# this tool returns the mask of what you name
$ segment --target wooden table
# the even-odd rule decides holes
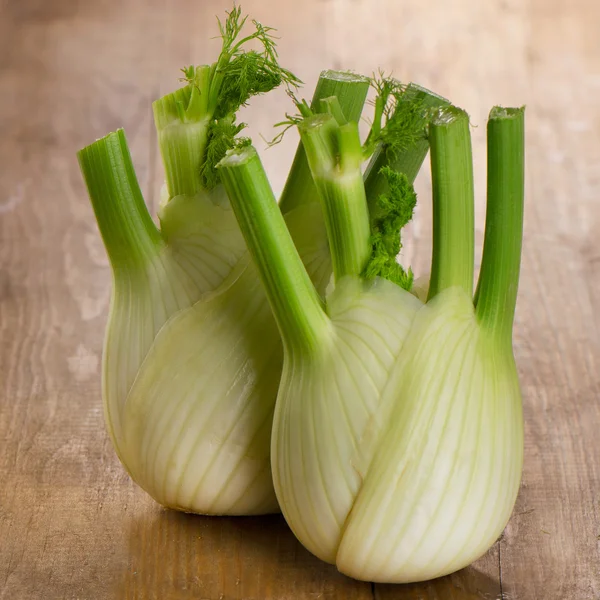
[[[477,190],[477,241],[481,247],[485,183],[484,120],[492,104],[527,104],[527,186],[525,248],[514,345],[523,388],[526,424],[525,463],[522,487],[514,514],[501,539],[482,560],[453,576],[416,586],[379,586],[351,581],[309,555],[295,540],[281,518],[200,518],[162,510],[131,482],[117,460],[104,429],[100,392],[101,349],[110,291],[110,272],[75,159],[76,150],[117,127],[125,126],[148,204],[155,207],[162,177],[149,103],[175,86],[181,65],[213,61],[217,46],[214,16],[230,6],[226,0],[0,0],[0,376],[0,597],[4,600],[217,599],[431,599],[600,600],[600,100],[600,4],[595,0],[368,0],[248,0],[243,7],[262,21],[280,28],[282,62],[306,81],[308,96],[321,68],[351,68],[368,74],[380,66],[404,79],[416,81],[452,99],[472,114]],[[410,233],[405,259],[418,271],[428,267],[431,235],[427,168],[419,182],[422,206]],[[256,100],[244,117],[256,124],[250,133],[269,135],[272,121],[289,107],[282,93]],[[264,153],[266,164],[279,190],[296,142],[291,135],[278,150]]]

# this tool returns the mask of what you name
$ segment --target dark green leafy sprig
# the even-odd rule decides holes
[[[426,129],[429,118],[429,112],[425,107],[422,99],[415,98],[410,87],[393,78],[384,76],[383,72],[379,72],[378,76],[374,76],[371,80],[371,85],[376,93],[376,98],[370,102],[374,107],[374,115],[370,130],[363,147],[363,152],[366,158],[370,157],[378,146],[383,146],[386,152],[390,153],[392,158],[426,137]]]
[[[363,154],[365,159],[369,158],[380,145],[393,156],[400,153],[426,137],[426,127],[430,117],[429,111],[425,106],[422,99],[416,98],[409,87],[390,77],[385,77],[382,72],[371,78],[371,85],[376,93],[375,99],[369,102],[375,109],[369,132],[363,146]],[[335,103],[331,106],[327,99],[321,101],[321,105],[313,110],[304,99],[299,100],[292,92],[288,92],[299,112],[294,114],[285,113],[285,119],[274,125],[284,129],[270,141],[268,145],[274,145],[280,142],[288,130],[297,125],[304,119],[312,116],[317,112],[330,112],[340,123],[340,114],[334,114]]]
[[[270,141],[266,141],[269,147],[279,144],[283,139],[288,130],[298,126],[304,119],[309,117],[314,114],[308,103],[305,99],[299,100],[292,90],[288,88],[287,92],[289,96],[298,110],[298,113],[293,114],[289,113],[285,113],[285,119],[279,122],[274,124],[274,128],[284,128]]]
[[[371,237],[372,253],[362,273],[363,277],[370,279],[377,277],[382,277],[395,283],[407,290],[411,289],[413,281],[413,274],[410,268],[406,271],[395,259],[402,248],[400,231],[412,218],[417,199],[414,188],[405,175],[386,166],[381,169],[381,173],[387,178],[388,192],[379,196],[375,209],[371,217]]]
[[[289,89],[298,87],[302,82],[292,73],[279,64],[273,28],[264,26],[256,20],[251,20],[255,30],[242,38],[242,31],[248,20],[248,16],[242,16],[241,7],[237,6],[227,13],[227,18],[224,23],[218,19],[219,28],[222,41],[222,48],[218,59],[211,67],[210,86],[208,92],[208,112],[211,117],[208,128],[206,156],[201,175],[204,184],[208,190],[220,182],[220,176],[215,166],[224,156],[227,150],[246,143],[235,138],[247,126],[243,123],[236,123],[236,114],[242,106],[246,106],[251,97],[268,92],[283,84]],[[193,67],[189,67],[183,71],[190,86],[195,84],[195,73]],[[260,50],[245,50],[247,44],[254,41],[259,45]]]
[[[201,169],[201,177],[203,185],[207,189],[213,189],[220,181],[218,169],[214,168],[224,157],[228,150],[236,148],[241,148],[251,144],[251,139],[247,137],[237,137],[246,126],[245,123],[236,123],[234,118],[225,117],[214,121],[209,131],[209,140],[207,146],[205,162]]]
[[[228,14],[225,24],[218,20],[222,41],[222,48],[218,61],[213,65],[214,75],[211,87],[211,98],[218,99],[218,105],[214,105],[214,115],[216,119],[238,111],[252,96],[268,92],[282,84],[296,88],[302,83],[295,75],[279,64],[273,28],[264,26],[256,20],[252,20],[255,31],[238,40],[249,16],[242,16],[241,7],[234,7]],[[251,41],[256,41],[261,49],[247,51],[244,47]]]
[[[413,274],[411,269],[406,270],[395,260],[402,247],[400,231],[412,218],[417,197],[412,185],[404,174],[385,165],[379,172],[385,178],[387,191],[379,196],[371,209],[371,255],[362,273],[363,277],[370,279],[380,277],[390,280],[408,291],[412,287]],[[381,72],[378,77],[372,77],[371,84],[377,95],[371,103],[374,108],[374,116],[369,133],[362,147],[363,159],[369,158],[378,147],[391,154],[389,162],[393,162],[393,155],[401,153],[425,138],[430,115],[422,100],[413,93],[409,87],[392,78],[384,77]],[[299,113],[286,115],[286,119],[276,125],[285,129],[272,140],[271,145],[280,142],[287,130],[319,112],[326,112],[334,116],[340,126],[347,122],[336,98],[325,98],[314,111],[305,100],[298,100],[294,94],[289,93]]]

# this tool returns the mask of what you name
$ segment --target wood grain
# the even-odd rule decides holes
[[[472,115],[477,197],[477,241],[482,241],[485,176],[485,117],[492,104],[527,104],[527,201],[522,283],[517,313],[515,348],[524,394],[526,448],[523,484],[515,512],[501,540],[475,565],[444,579],[408,586],[378,586],[352,581],[311,556],[296,542],[281,517],[225,519],[190,517],[161,509],[133,485],[118,462],[104,430],[99,385],[100,354],[110,290],[110,272],[76,164],[75,150],[118,127],[125,127],[147,203],[155,207],[162,177],[151,118],[150,101],[175,86],[182,65],[207,61],[215,52],[214,17],[230,6],[225,0],[3,0],[0,4],[0,599],[4,600],[115,599],[301,600],[305,599],[508,600],[600,600],[600,322],[600,68],[600,4],[595,0],[488,0],[403,0],[283,0],[245,1],[244,10],[280,29],[282,61],[312,87],[321,68],[351,68],[368,73],[380,66],[402,78],[429,86],[467,109]],[[427,270],[431,243],[430,208],[422,200],[404,255],[417,271]],[[284,97],[276,94],[257,100],[246,112],[254,137],[266,135]],[[267,169],[279,190],[296,143],[292,135],[276,150],[263,153]],[[428,198],[427,168],[417,184],[422,198]]]

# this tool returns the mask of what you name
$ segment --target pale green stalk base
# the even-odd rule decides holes
[[[208,198],[180,196],[160,211],[161,224],[165,242],[159,253],[134,269],[113,271],[113,288],[105,338],[103,357],[103,393],[106,422],[118,454],[121,458],[123,410],[132,385],[159,330],[179,311],[193,305],[204,295],[218,287],[226,280],[245,251],[245,244],[230,209],[217,206]]]
[[[444,575],[465,567],[487,551],[500,535],[512,511],[520,483],[523,454],[523,428],[520,391],[513,356],[478,327],[471,298],[458,288],[447,289],[424,307],[413,297],[411,305],[392,284],[370,293],[346,287],[353,282],[345,279],[336,288],[337,297],[328,299],[333,331],[331,341],[319,359],[304,361],[297,357],[285,362],[273,427],[272,459],[275,488],[285,518],[303,545],[319,558],[336,565],[340,571],[358,580],[395,583],[420,581]]]

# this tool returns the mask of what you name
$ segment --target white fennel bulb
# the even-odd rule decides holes
[[[473,179],[468,115],[453,107],[439,108],[429,125],[433,177],[434,241],[431,277],[425,303],[409,293],[413,276],[389,261],[391,246],[412,207],[406,181],[388,172],[389,191],[369,213],[360,175],[361,150],[354,124],[344,122],[332,106],[331,117],[308,117],[300,123],[301,136],[323,206],[332,255],[335,287],[324,303],[315,293],[279,215],[272,209],[273,198],[258,159],[252,148],[234,151],[221,162],[225,187],[264,284],[284,342],[284,368],[275,411],[271,449],[275,488],[284,516],[300,541],[312,552],[353,578],[383,582],[412,582],[437,577],[462,568],[483,554],[501,533],[512,511],[521,478],[523,439],[521,396],[512,350],[512,330],[520,263],[523,199],[523,109],[493,109],[488,124],[488,202],[484,251],[477,291],[473,296]],[[253,188],[243,199],[235,190]]]
[[[264,292],[256,285],[232,307],[230,288],[245,273],[246,247],[215,167],[227,149],[236,145],[244,124],[236,123],[236,111],[254,95],[270,91],[282,83],[293,86],[300,82],[276,62],[271,30],[254,21],[255,30],[244,37],[240,35],[246,20],[239,8],[232,9],[221,29],[223,48],[215,64],[184,69],[184,87],[156,101],[153,106],[159,144],[166,175],[166,191],[159,210],[160,229],[155,226],[145,205],[123,131],[112,133],[80,151],[78,158],[113,271],[113,289],[103,354],[103,397],[107,427],[119,458],[137,483],[162,503],[190,512],[235,513],[271,512],[278,509],[269,475],[268,424],[256,425],[256,419],[268,420],[280,373],[274,365],[275,378],[266,376],[261,353],[249,357],[243,341],[255,332],[251,315],[236,328],[232,324],[263,301]],[[212,440],[209,451],[204,445],[194,446],[190,458],[196,469],[197,482],[186,481],[182,493],[176,483],[186,476],[186,465],[174,460],[189,448],[189,438],[161,429],[179,403],[185,411],[192,403],[197,420],[185,423],[197,438]],[[225,480],[222,488],[211,487],[212,498],[195,502],[187,490],[202,483],[221,450],[224,458],[238,444],[252,459],[233,468],[235,457],[227,459],[231,472],[221,474],[237,480],[237,492],[229,492]],[[234,496],[253,477],[261,491],[250,493],[243,504],[236,503]],[[196,354],[203,355],[204,366],[197,370],[197,361],[175,362]],[[246,51],[243,47],[254,39],[261,51]],[[241,419],[240,426],[228,437],[234,418]],[[218,413],[210,410],[220,398],[225,398]],[[255,381],[266,382],[263,389],[254,389]],[[280,343],[273,325],[274,344]],[[273,318],[266,312],[267,329]],[[164,481],[174,489],[163,490]],[[259,461],[261,476],[255,475]],[[151,451],[160,450],[158,459]],[[207,476],[208,486],[215,482]]]

